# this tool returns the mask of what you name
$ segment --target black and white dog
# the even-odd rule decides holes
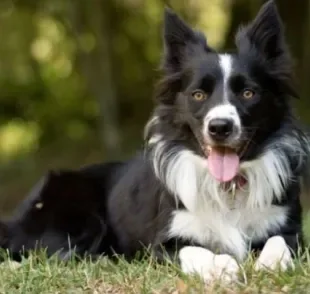
[[[132,259],[138,251],[148,246],[156,257],[177,256],[185,273],[198,273],[207,281],[222,274],[227,278],[236,278],[239,267],[237,262],[245,259],[250,251],[261,251],[255,265],[256,270],[265,267],[273,269],[278,265],[284,270],[292,264],[292,256],[303,242],[302,236],[300,195],[303,187],[302,182],[307,166],[309,150],[308,138],[298,125],[292,112],[291,97],[297,96],[292,84],[290,56],[284,39],[283,27],[274,2],[269,0],[261,9],[253,22],[239,30],[236,36],[237,53],[217,53],[210,47],[202,34],[192,29],[172,11],[167,9],[165,13],[163,78],[157,87],[155,109],[145,128],[145,150],[127,162],[105,164],[71,172],[61,172],[48,175],[21,205],[13,219],[2,224],[2,246],[16,253],[23,248],[32,249],[39,240],[52,253],[65,247],[62,257],[69,256],[70,248],[66,245],[70,236],[70,245],[79,253],[106,254],[118,253]]]

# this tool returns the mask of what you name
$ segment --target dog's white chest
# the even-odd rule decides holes
[[[269,231],[277,228],[285,223],[286,219],[286,208],[272,205],[263,209],[236,209],[223,212],[213,207],[209,207],[196,212],[192,212],[185,210],[175,210],[173,213],[169,233],[170,237],[176,237],[192,241],[215,252],[222,253],[230,253],[240,260],[244,258],[247,252],[249,242],[257,240],[261,238],[267,237]]]

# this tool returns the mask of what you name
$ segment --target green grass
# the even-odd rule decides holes
[[[241,266],[240,277],[238,281],[228,285],[222,284],[218,281],[210,285],[206,285],[197,277],[183,275],[177,266],[170,263],[159,265],[149,258],[129,263],[121,258],[116,262],[103,258],[93,261],[85,259],[77,261],[73,259],[67,262],[60,261],[56,258],[47,259],[43,251],[42,253],[34,253],[20,263],[13,262],[8,259],[0,265],[0,294],[28,293],[35,294],[67,293],[78,294],[82,293],[97,294],[104,294],[159,293],[168,294],[203,293],[223,293],[227,294],[242,293],[246,294],[259,293],[273,294],[278,293],[310,293],[310,257],[308,253],[295,261],[295,270],[284,272],[277,271],[273,272],[264,271],[258,272],[253,271],[254,257],[250,256],[248,260]],[[310,213],[304,219],[305,234],[310,241]]]
[[[150,258],[129,263],[120,258],[115,262],[102,258],[92,261],[86,259],[78,261],[73,259],[67,262],[62,262],[54,258],[47,259],[44,253],[34,253],[20,263],[13,262],[8,259],[0,265],[0,294],[28,293],[35,294],[67,293],[78,294],[82,293],[97,294],[105,294],[158,293],[168,294],[203,293],[221,293],[230,294],[241,293],[245,294],[260,293],[272,294],[279,293],[310,293],[310,255],[307,253],[301,258],[295,260],[295,270],[284,272],[277,271],[273,272],[264,271],[258,272],[253,271],[254,260],[252,256],[241,266],[240,279],[233,284],[227,285],[216,282],[211,285],[206,285],[197,277],[185,276],[176,265],[169,263],[158,265]],[[310,241],[310,214],[304,220],[305,233]]]
[[[85,293],[103,293],[107,294],[118,293],[128,294],[133,293],[169,293],[173,294],[192,293],[269,293],[310,293],[310,259],[307,255],[305,262],[296,261],[296,270],[283,273],[279,272],[261,272],[257,273],[252,270],[253,262],[251,258],[245,263],[239,281],[230,285],[222,285],[218,282],[208,286],[204,285],[197,277],[190,277],[183,275],[177,267],[171,264],[157,265],[153,260],[149,258],[139,262],[128,263],[121,259],[116,264],[104,258],[95,261],[83,260],[79,262],[72,260],[66,263],[58,261],[55,257],[48,260],[41,254],[33,254],[28,258],[17,264],[8,260],[0,265],[0,293],[12,294],[17,293],[70,293],[74,294]]]
[[[29,293],[33,294],[62,293],[78,294],[82,293],[97,294],[105,294],[158,293],[168,294],[203,293],[218,293],[233,294],[241,293],[245,294],[260,293],[272,294],[279,293],[310,293],[310,254],[306,253],[303,257],[295,259],[295,270],[290,270],[286,272],[274,271],[265,271],[257,272],[253,271],[254,257],[250,256],[246,262],[241,265],[240,277],[238,281],[228,285],[222,284],[218,281],[210,285],[206,285],[197,277],[183,275],[177,266],[170,263],[160,265],[150,258],[146,258],[141,261],[127,262],[120,257],[116,263],[104,257],[94,261],[85,259],[77,261],[73,259],[64,263],[54,258],[47,259],[44,253],[34,253],[20,263],[16,263],[6,259],[0,266],[0,294]],[[304,219],[305,232],[309,241],[310,215]]]

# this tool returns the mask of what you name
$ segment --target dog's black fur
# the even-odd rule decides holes
[[[24,201],[19,205],[11,218],[0,223],[0,246],[8,250],[15,259],[19,260],[22,254],[27,254],[28,250],[33,250],[46,247],[48,256],[58,252],[63,260],[70,257],[69,253],[84,255],[86,252],[94,255],[105,252],[110,254],[114,246],[113,235],[106,218],[106,202],[108,194],[122,172],[122,168],[126,164],[119,162],[110,163],[93,165],[83,168],[79,171],[67,170],[50,171],[36,183]],[[104,242],[108,239],[110,243]]]
[[[274,3],[269,1],[251,24],[239,31],[236,38],[237,52],[229,56],[232,68],[227,86],[218,62],[222,57],[210,48],[202,34],[191,29],[170,10],[166,10],[164,39],[165,43],[164,77],[157,89],[157,103],[152,116],[145,129],[145,150],[126,162],[118,162],[92,166],[76,171],[51,172],[42,179],[18,209],[13,218],[2,223],[0,245],[16,254],[22,250],[33,249],[37,246],[47,247],[49,255],[61,250],[60,257],[67,258],[74,248],[77,254],[123,254],[129,259],[134,257],[139,250],[149,246],[155,256],[161,258],[164,251],[173,256],[186,245],[195,245],[233,255],[242,260],[249,249],[260,250],[271,236],[281,236],[295,253],[302,240],[300,194],[302,189],[300,182],[307,165],[309,150],[308,138],[297,124],[290,105],[291,96],[296,96],[291,77],[291,62],[284,38],[282,25]],[[242,164],[249,163],[252,167],[243,169],[249,184],[249,203],[231,204],[227,194],[209,174],[207,169],[202,167],[207,158],[200,143],[217,148],[221,146],[246,150],[238,155]],[[225,94],[240,120],[241,126],[239,135],[228,139],[223,143],[209,138],[203,130],[206,116],[216,107],[222,105]],[[230,220],[222,226],[212,223],[213,215],[234,214],[234,210],[244,214],[241,232],[251,233],[265,221],[267,226],[250,240],[235,243],[231,234]],[[204,236],[198,234],[195,225],[205,223],[213,228]],[[199,101],[193,99],[197,89],[204,94],[207,100]],[[242,98],[244,91],[250,91],[253,95],[250,101]],[[269,173],[271,168],[270,178],[264,178],[264,172]],[[251,220],[252,216],[258,216],[258,221]],[[183,216],[181,220],[174,217],[179,214]],[[269,212],[272,207],[277,217]],[[204,177],[209,179],[207,184],[203,182]],[[226,238],[232,238],[230,243],[226,243]],[[198,217],[191,223],[192,217]]]

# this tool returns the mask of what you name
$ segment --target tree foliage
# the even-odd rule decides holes
[[[78,166],[90,161],[122,157],[142,145],[142,134],[143,128],[152,108],[153,87],[160,73],[159,68],[162,49],[161,27],[164,5],[171,6],[192,24],[205,31],[210,44],[219,49],[233,47],[235,29],[242,22],[246,22],[252,18],[263,1],[259,0],[248,1],[242,0],[191,0],[187,1],[171,0],[74,0],[21,0],[17,1],[4,0],[0,1],[0,33],[1,37],[0,58],[0,155],[2,178],[10,179],[10,183],[19,175],[21,180],[25,179],[26,186],[42,172],[51,167],[67,166]],[[296,61],[298,78],[303,99],[297,106],[302,117],[307,121],[310,89],[308,79],[310,67],[309,32],[309,1],[295,1],[293,6],[289,0],[280,0],[279,6],[287,27],[288,36]],[[20,193],[22,185],[11,184],[14,192],[8,188],[8,194]]]

